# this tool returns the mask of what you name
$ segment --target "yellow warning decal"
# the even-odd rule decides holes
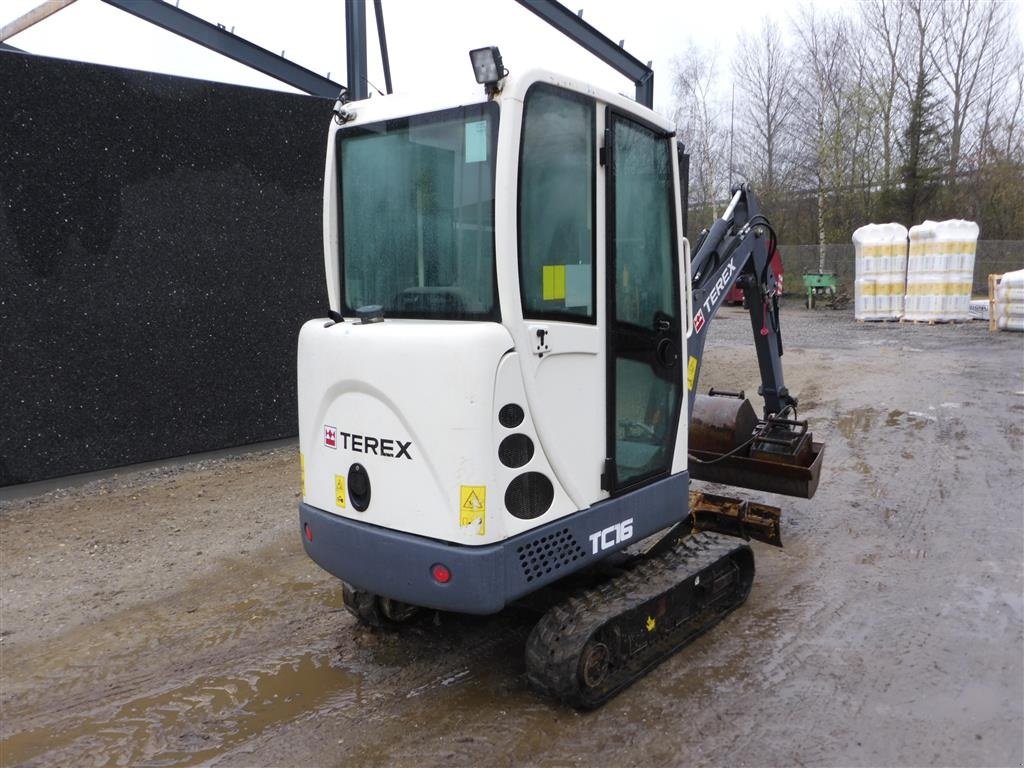
[[[477,525],[477,534],[481,536],[485,535],[486,517],[486,486],[473,486],[461,485],[460,490],[460,508],[459,521],[460,527],[465,527]]]
[[[346,479],[344,475],[335,475],[335,501],[337,506],[341,508],[346,508]]]
[[[693,390],[698,364],[697,358],[693,356],[688,357],[687,376],[687,390]]]
[[[566,269],[565,265],[545,265],[543,268],[543,300],[547,301],[556,300],[564,300],[566,297]]]
[[[300,474],[300,496],[304,498],[306,494],[305,490],[306,482],[305,484],[306,476],[304,456],[301,451],[299,452]]]
[[[656,626],[656,622],[655,618],[648,616],[645,625],[647,632],[651,632],[655,630]]]

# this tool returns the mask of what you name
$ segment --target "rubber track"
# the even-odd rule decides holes
[[[744,602],[746,593],[715,615],[708,617],[701,616],[697,626],[687,626],[652,645],[650,657],[644,659],[636,670],[595,697],[581,693],[578,678],[580,655],[588,640],[600,629],[628,611],[668,591],[747,545],[738,540],[711,533],[698,533],[682,540],[666,553],[642,562],[634,568],[600,585],[583,591],[552,607],[533,629],[526,643],[526,663],[528,679],[534,689],[572,706],[587,709],[595,708],[637,680],[674,652],[706,631]]]

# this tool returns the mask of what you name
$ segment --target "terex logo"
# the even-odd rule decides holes
[[[340,430],[331,425],[324,425],[324,445],[329,448],[346,450],[389,458],[404,458],[412,461],[411,451],[412,441],[403,441],[396,438],[387,438],[351,433]]]
[[[731,277],[733,276],[737,269],[735,265],[735,257],[732,257],[723,271],[712,287],[707,298],[702,305],[704,310],[710,315],[722,296],[725,288],[729,283]]]
[[[611,526],[601,531],[596,532],[590,535],[589,539],[592,545],[592,554],[596,554],[617,544],[629,540],[633,536],[633,517]]]

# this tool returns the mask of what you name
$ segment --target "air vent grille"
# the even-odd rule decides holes
[[[522,407],[514,403],[510,403],[503,406],[499,411],[498,416],[499,422],[504,428],[512,429],[520,425],[524,419],[525,414]]]
[[[517,553],[526,582],[531,582],[549,575],[560,570],[564,567],[585,557],[585,552],[568,528],[562,529],[545,535],[517,547]]]
[[[514,478],[507,487],[504,498],[506,509],[514,516],[521,519],[532,519],[538,517],[548,511],[553,501],[554,491],[551,481],[543,474],[536,472],[527,472]]]
[[[503,439],[499,446],[498,454],[501,463],[510,468],[518,468],[524,466],[532,459],[534,452],[534,444],[528,436],[521,434],[513,434]]]

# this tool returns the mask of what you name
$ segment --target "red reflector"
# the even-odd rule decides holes
[[[304,530],[305,536],[309,542],[313,542],[313,533],[311,528],[308,523],[304,523]]]
[[[431,574],[437,582],[443,584],[448,583],[451,579],[451,573],[449,569],[442,564],[436,564],[431,567]]]

